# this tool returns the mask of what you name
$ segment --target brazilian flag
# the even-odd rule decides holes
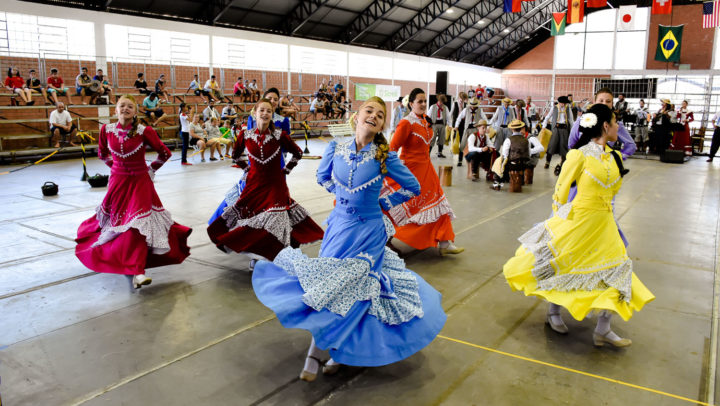
[[[658,41],[655,60],[665,62],[679,62],[680,60],[683,25],[675,26],[667,26],[659,25],[658,30]]]

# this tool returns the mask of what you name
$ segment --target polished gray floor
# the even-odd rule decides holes
[[[516,237],[549,214],[554,177],[550,170],[537,169],[536,183],[519,194],[491,191],[485,182],[473,183],[465,179],[465,168],[455,168],[453,186],[444,189],[456,213],[457,244],[468,249],[462,255],[441,259],[434,250],[407,253],[406,264],[442,292],[448,321],[439,338],[421,352],[401,362],[380,368],[344,368],[337,376],[321,376],[311,384],[297,379],[310,338],[308,332],[284,329],[254,295],[246,256],[223,254],[210,243],[205,230],[207,219],[240,172],[226,162],[200,163],[196,156],[196,165],[182,168],[177,160],[166,163],[154,181],[162,201],[178,222],[193,227],[191,257],[181,265],[149,270],[154,284],[133,294],[122,276],[91,273],[74,257],[74,239],[79,222],[91,215],[106,190],[95,190],[80,182],[81,164],[78,160],[44,164],[0,176],[0,394],[6,405],[483,405],[683,405],[715,394],[716,342],[711,335],[718,229],[720,165],[694,159],[680,166],[635,158],[626,163],[631,170],[616,203],[616,215],[631,244],[629,250],[637,274],[658,298],[628,322],[614,320],[614,331],[635,341],[629,349],[595,348],[590,340],[595,319],[578,322],[565,315],[571,331],[567,336],[557,335],[544,325],[545,303],[510,290],[501,274],[502,264],[516,251]],[[333,198],[313,181],[318,160],[303,160],[289,179],[290,192],[320,223],[327,217]],[[40,185],[49,179],[61,185],[58,197],[42,198]],[[109,172],[96,158],[88,161],[90,174]],[[310,144],[312,153],[320,154],[325,144],[318,140]],[[312,256],[318,251],[318,244],[303,248]],[[435,162],[450,164],[450,158]]]

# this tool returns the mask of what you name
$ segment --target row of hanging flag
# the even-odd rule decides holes
[[[602,8],[607,6],[607,0],[568,0],[568,7],[566,13],[552,13],[555,14],[562,14],[567,16],[567,24],[578,23],[583,22],[585,7],[592,8]],[[652,7],[652,14],[672,14],[672,0],[653,0]],[[504,13],[514,13],[522,11],[522,2],[531,2],[536,0],[504,0]],[[704,3],[704,9],[707,2],[712,6],[713,3],[718,3],[718,0],[713,1],[708,1]],[[584,5],[587,1],[587,6]]]

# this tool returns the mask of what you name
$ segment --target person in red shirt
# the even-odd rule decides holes
[[[14,94],[18,94],[26,105],[33,105],[35,101],[32,101],[32,91],[26,87],[25,82],[16,68],[8,68],[8,75],[4,82],[4,86]]]
[[[58,95],[65,95],[68,101],[68,105],[74,104],[73,103],[70,91],[68,93],[68,88],[64,86],[64,82],[62,78],[58,75],[58,71],[55,67],[50,70],[50,75],[47,79],[48,86],[47,87],[47,92],[52,99],[56,106],[58,102]]]

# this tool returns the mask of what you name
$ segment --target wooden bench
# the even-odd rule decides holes
[[[329,124],[327,127],[331,135],[336,138],[341,137],[349,136],[354,134],[354,131],[349,123],[345,123],[341,124]]]

